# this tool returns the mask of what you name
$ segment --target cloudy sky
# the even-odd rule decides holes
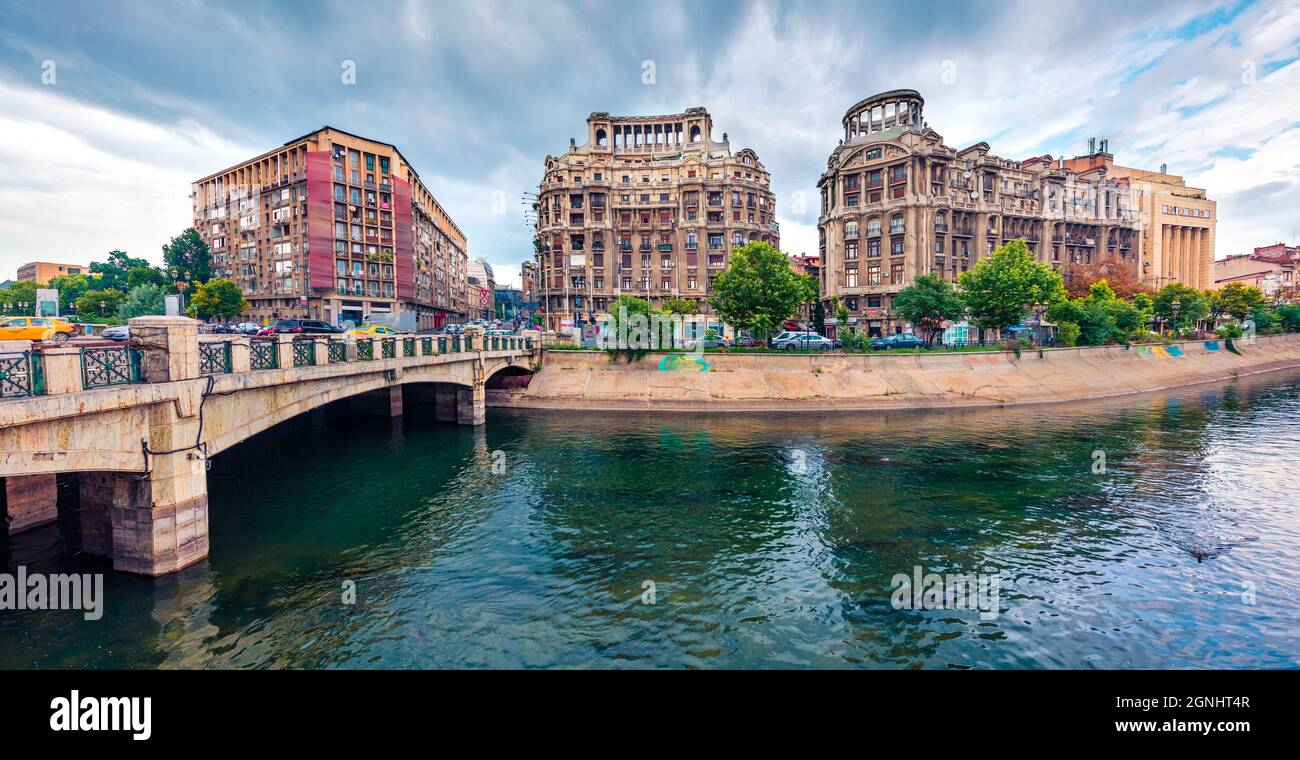
[[[469,237],[471,254],[491,261],[501,282],[518,282],[518,266],[532,248],[518,198],[536,187],[547,153],[561,154],[594,110],[621,115],[670,113],[704,105],[735,148],[753,147],[773,175],[783,246],[790,253],[815,250],[815,182],[840,134],[843,110],[866,95],[902,86],[922,91],[927,122],[956,147],[983,140],[1005,158],[1084,153],[1088,136],[1107,137],[1118,162],[1152,169],[1164,163],[1219,201],[1218,257],[1294,237],[1300,217],[1300,0],[1242,2],[1029,0],[1024,2],[612,2],[580,0],[257,3],[204,1],[0,2],[0,216],[0,280],[30,259],[88,263],[116,247],[160,262],[160,245],[190,223],[189,182],[326,124],[396,144]],[[355,62],[356,84],[342,83],[346,61]],[[644,82],[645,61],[653,61],[653,82]]]

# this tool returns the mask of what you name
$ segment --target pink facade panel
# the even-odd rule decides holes
[[[415,255],[414,250],[412,193],[410,183],[394,177],[393,184],[395,241],[394,256],[396,283],[396,291],[398,299],[408,301],[413,300],[415,295]]]
[[[330,290],[334,288],[332,187],[330,155],[328,151],[308,151],[306,155],[306,183],[308,194],[307,210],[309,230],[308,241],[309,287],[313,289],[325,289]]]

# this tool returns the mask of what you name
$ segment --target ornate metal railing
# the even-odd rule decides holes
[[[423,355],[428,356],[433,354],[433,339],[428,337],[420,338],[422,347],[421,352]]]
[[[231,353],[231,345],[229,341],[213,342],[200,341],[199,346],[199,361],[201,374],[223,374],[232,372]]]
[[[278,344],[276,340],[255,340],[250,341],[250,366],[252,370],[278,369]]]
[[[315,355],[315,340],[295,340],[293,343],[293,363],[295,367],[308,366],[314,366],[316,362]]]
[[[448,339],[441,336],[437,338],[438,346],[438,353],[443,354],[447,353],[448,349]]]
[[[328,343],[328,360],[330,364],[341,363],[347,362],[347,350],[346,341],[338,340],[330,340]]]
[[[462,340],[460,336],[453,336],[452,341],[452,352],[457,353],[461,352]]]
[[[402,343],[403,349],[402,353],[404,357],[412,357],[416,355],[416,340],[412,337],[407,337],[402,339]]]
[[[381,339],[381,355],[383,359],[395,358],[396,354],[396,339]]]
[[[357,356],[358,360],[372,360],[375,358],[374,353],[373,339],[362,339],[356,341],[357,351]]]
[[[41,395],[43,391],[43,357],[30,351],[15,353],[0,354],[0,398],[10,398]]]
[[[501,346],[501,338],[498,336],[492,336],[491,341],[491,350],[500,350]]]
[[[86,389],[128,384],[139,382],[140,374],[140,354],[136,348],[128,346],[115,346],[96,348],[82,348],[80,352],[80,360],[82,372],[82,386]]]
[[[533,350],[534,344],[534,339],[530,337],[525,339],[525,346],[526,350]]]

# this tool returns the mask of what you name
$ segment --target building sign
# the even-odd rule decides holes
[[[570,266],[577,267],[584,267],[586,262],[586,258],[584,254],[571,254],[569,258],[570,260]]]
[[[487,289],[481,289],[480,305],[484,307],[488,305],[489,298]]]

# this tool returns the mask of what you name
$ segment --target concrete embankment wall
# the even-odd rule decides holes
[[[1071,348],[1002,352],[822,355],[714,354],[678,356],[652,353],[636,363],[614,362],[600,352],[546,351],[542,367],[525,389],[489,392],[488,405],[504,407],[610,410],[643,409],[690,411],[699,410],[891,409],[962,407],[1054,402],[1134,394],[1300,366],[1300,334],[1258,337],[1253,344],[1234,343],[1241,356],[1228,350],[1225,340],[1201,341],[1154,346]]]

